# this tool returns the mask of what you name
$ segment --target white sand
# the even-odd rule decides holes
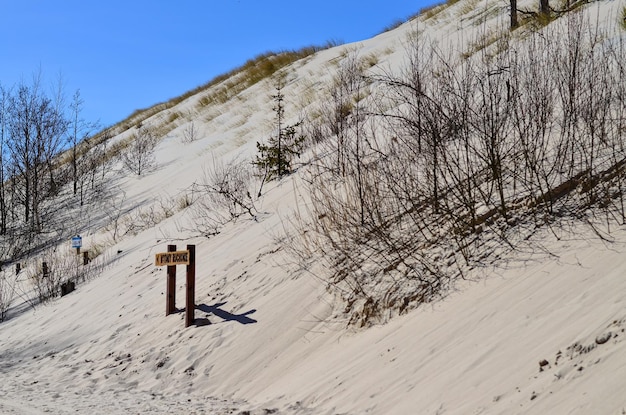
[[[275,242],[296,203],[300,178],[297,174],[268,186],[259,204],[259,220],[241,219],[210,240],[179,229],[189,221],[186,210],[137,235],[122,238],[101,257],[110,262],[100,277],[79,285],[73,293],[32,309],[16,303],[9,320],[0,324],[0,414],[228,414],[248,410],[253,414],[445,414],[626,414],[626,231],[615,230],[616,243],[606,245],[581,234],[580,239],[548,245],[559,257],[538,257],[536,261],[503,269],[490,269],[461,284],[444,301],[422,307],[381,326],[353,331],[334,312],[334,299],[320,280],[286,265],[290,260]],[[271,82],[261,82],[217,110],[221,115],[206,122],[205,114],[195,117],[201,138],[191,144],[181,145],[182,126],[170,133],[157,150],[158,169],[142,178],[121,175],[109,183],[125,206],[147,206],[159,198],[177,198],[199,177],[212,155],[253,154],[255,141],[272,131]],[[165,269],[154,267],[154,253],[166,251],[167,243],[195,244],[198,258],[196,276],[196,316],[201,324],[184,329],[184,312],[165,317]],[[285,90],[290,110],[306,108],[307,91],[331,77],[332,61],[345,47],[320,52],[297,70],[298,77]],[[380,53],[380,65],[397,69],[403,62],[402,44],[411,25],[407,25],[356,45],[363,53]],[[426,28],[432,36],[452,42],[462,26],[467,37],[474,26],[447,17]],[[85,246],[110,240],[111,232],[102,230],[103,218],[84,233]],[[601,0],[602,19],[609,22],[624,2]],[[177,307],[184,308],[184,267],[178,267]],[[173,110],[190,111],[198,98],[191,98]],[[611,332],[609,341],[596,346],[596,337]],[[496,2],[505,17],[507,2]],[[583,351],[574,345],[595,346]],[[549,362],[540,372],[540,360]]]

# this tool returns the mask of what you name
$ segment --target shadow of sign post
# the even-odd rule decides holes
[[[257,320],[247,317],[257,311],[254,309],[241,314],[234,314],[223,309],[221,307],[227,303],[223,302],[211,306],[206,304],[201,304],[196,306],[197,309],[208,314],[212,314],[226,321],[235,321],[241,324],[250,324],[257,323]]]

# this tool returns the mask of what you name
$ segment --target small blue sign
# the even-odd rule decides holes
[[[72,238],[72,248],[81,248],[82,246],[82,239],[80,235],[77,236],[73,237]]]

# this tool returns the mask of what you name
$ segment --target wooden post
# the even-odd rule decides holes
[[[83,265],[85,266],[89,264],[89,252],[87,251],[83,251]]]
[[[187,249],[189,252],[189,264],[186,268],[187,272],[187,279],[186,284],[187,288],[186,303],[186,310],[185,327],[188,327],[193,324],[194,320],[195,304],[195,245],[187,245]]]
[[[176,310],[175,302],[176,282],[176,265],[167,265],[167,278],[166,301],[166,316],[175,312]],[[168,252],[172,252],[176,251],[176,245],[168,245],[167,250]]]
[[[49,270],[47,264],[47,262],[43,262],[42,265],[42,270],[43,278],[48,278],[49,276]]]

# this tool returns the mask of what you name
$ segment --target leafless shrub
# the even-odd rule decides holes
[[[136,208],[131,210],[122,216],[119,220],[119,228],[118,233],[123,236],[128,235],[136,235],[144,230],[153,228],[165,220],[173,216],[179,211],[193,204],[192,195],[186,194],[180,198],[158,197],[151,205]]]
[[[257,212],[252,195],[256,193],[252,189],[253,174],[250,161],[239,158],[235,158],[228,162],[224,162],[220,159],[213,159],[212,165],[205,167],[203,181],[194,185],[193,192],[199,196],[197,200],[193,205],[194,221],[197,228],[204,236],[210,236],[218,233],[222,226],[243,216],[255,218]]]
[[[177,205],[178,211],[183,210],[192,206],[195,200],[194,199],[194,194],[191,192],[184,192],[178,199]]]
[[[113,241],[117,241],[117,239],[120,234],[120,227],[125,211],[126,194],[123,191],[121,195],[106,198],[102,208],[108,219],[108,224],[105,229],[110,232]]]
[[[198,138],[198,130],[193,121],[189,123],[188,123],[184,129],[183,128],[182,137],[182,142],[185,143],[190,143],[194,141]]]
[[[538,249],[529,237],[546,226],[557,238],[575,222],[589,224],[600,237],[607,234],[610,221],[624,222],[623,184],[626,167],[625,136],[624,40],[607,41],[609,35],[595,28],[578,12],[554,24],[564,24],[565,30],[548,28],[514,45],[493,44],[470,57],[443,52],[439,47],[416,35],[407,44],[407,64],[401,73],[378,73],[368,78],[376,83],[378,93],[372,101],[354,100],[361,74],[351,66],[340,67],[320,119],[326,121],[315,126],[320,144],[306,176],[310,198],[306,213],[293,220],[300,243],[291,248],[303,263],[311,255],[325,260],[331,272],[328,282],[343,295],[353,322],[363,325],[443,296],[455,278],[462,277],[467,269],[506,257],[506,252]],[[606,230],[600,229],[600,212],[605,214]],[[387,140],[378,134],[384,126]]]
[[[55,297],[60,294],[60,290],[61,284],[66,278],[61,270],[65,267],[60,266],[61,263],[67,261],[56,250],[50,249],[43,254],[38,260],[36,264],[27,269],[28,277],[37,295],[37,299],[40,303],[45,302]],[[78,256],[74,253],[74,257]]]
[[[121,158],[124,165],[131,172],[139,176],[146,173],[150,169],[154,167],[155,159],[154,153],[159,140],[149,128],[140,127],[130,140],[127,147],[121,154]]]
[[[15,296],[14,287],[14,283],[4,273],[0,273],[0,322],[4,321],[6,317],[6,314],[13,302]]]
[[[113,261],[107,254],[97,255],[96,250],[89,257],[89,262],[85,264],[83,255],[79,255],[73,250],[67,250],[60,248],[52,248],[47,250],[35,260],[34,264],[25,271],[37,297],[28,301],[32,306],[49,301],[62,294],[62,286],[67,285],[75,287],[100,275]]]

